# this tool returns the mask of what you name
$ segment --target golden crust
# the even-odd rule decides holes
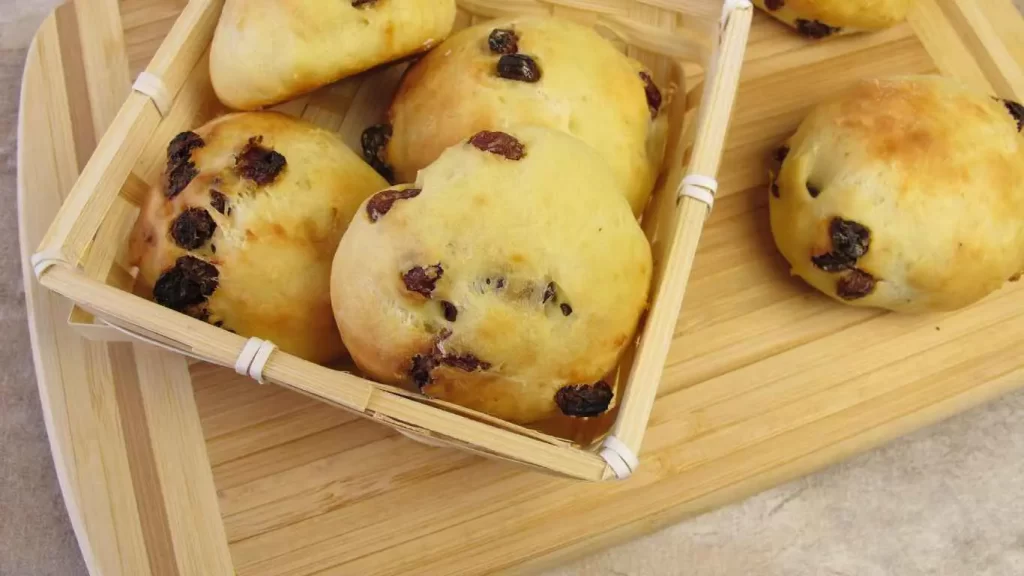
[[[851,32],[883,29],[894,26],[904,20],[914,0],[752,0],[756,5],[777,19],[795,28],[803,34],[812,37]],[[837,30],[827,34],[824,28],[805,23],[820,23]]]
[[[219,273],[218,286],[204,306],[209,322],[218,323],[245,336],[255,336],[274,341],[282,350],[315,362],[326,363],[345,355],[331,312],[329,290],[330,265],[339,240],[362,200],[387,183],[334,135],[314,125],[274,112],[234,114],[218,118],[195,131],[206,144],[190,152],[198,173],[178,195],[168,201],[166,179],[151,191],[132,233],[131,250],[133,263],[139,266],[138,292],[152,299],[154,284],[180,257],[190,254],[214,265]],[[235,159],[253,136],[262,136],[262,145],[283,155],[287,164],[272,182],[261,186],[237,174]],[[200,247],[187,251],[172,238],[171,229],[176,219],[189,207],[202,208],[217,224],[211,238]],[[214,206],[212,189],[225,196],[224,214]]]
[[[212,42],[210,59],[211,81],[220,100],[230,107],[241,110],[254,110],[287,100],[338,80],[386,63],[424,51],[442,41],[451,31],[455,17],[455,0],[378,0],[356,8],[350,0],[308,0],[300,1],[262,0],[227,0]]]
[[[772,228],[778,248],[791,264],[793,272],[835,299],[841,281],[853,271],[828,272],[811,260],[836,249],[830,228],[835,217],[857,223],[871,231],[868,250],[854,265],[878,281],[870,295],[846,301],[857,306],[874,306],[903,311],[948,310],[966,306],[1000,287],[1004,282],[1024,270],[1024,138],[1018,132],[1017,121],[1003,101],[976,94],[953,81],[936,77],[916,77],[864,82],[842,98],[815,109],[788,143],[789,150],[777,179],[777,194],[770,202]]]
[[[591,29],[568,21],[550,18],[524,17],[492,21],[459,31],[410,68],[388,114],[394,131],[385,155],[400,182],[408,182],[450,146],[482,130],[506,130],[509,126],[531,124],[554,128],[573,135],[598,150],[619,179],[635,214],[641,214],[661,167],[667,131],[667,113],[661,112],[653,122],[641,76],[644,67],[625,55]],[[533,57],[543,73],[537,84],[499,78],[495,72],[499,56],[488,49],[488,37],[494,29],[514,29],[518,36],[518,52]]]
[[[514,422],[531,422],[556,413],[555,392],[566,384],[592,384],[609,374],[633,334],[647,298],[652,269],[650,246],[601,158],[591,149],[567,135],[542,127],[519,127],[508,131],[525,146],[525,157],[518,161],[480,150],[467,142],[456,144],[420,174],[415,185],[398,186],[394,190],[421,189],[417,196],[397,201],[373,223],[365,203],[339,245],[332,275],[332,297],[343,340],[359,367],[381,382],[412,387],[418,383],[411,372],[415,356],[438,359],[423,392]],[[411,269],[437,265],[443,270],[428,296],[410,290],[402,275]],[[481,368],[469,370],[438,360],[440,356],[474,358]]]

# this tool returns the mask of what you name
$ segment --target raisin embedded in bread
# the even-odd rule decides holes
[[[667,105],[669,93],[640,63],[622,54],[614,45],[586,26],[551,17],[523,17],[491,21],[461,30],[413,65],[405,76],[389,112],[390,131],[375,125],[366,135],[367,156],[382,165],[382,173],[393,174],[399,182],[409,182],[448,147],[482,131],[501,131],[518,124],[542,125],[571,134],[602,153],[637,216],[643,211],[661,168],[667,133]]]
[[[938,77],[909,77],[862,82],[847,94],[814,110],[785,145],[775,153],[769,197],[772,229],[777,246],[792,266],[793,272],[830,297],[849,304],[905,311],[949,310],[965,306],[983,297],[1024,272],[1024,137],[1011,107],[1001,100],[976,93],[954,81]]]
[[[283,350],[313,361],[327,363],[343,355],[342,343],[331,313],[329,291],[330,264],[340,237],[362,201],[387,184],[334,135],[311,124],[276,113],[229,114],[193,131],[180,134],[170,142],[163,179],[152,191],[141,211],[131,238],[132,261],[139,266],[138,291],[162,305],[244,335],[270,339]]]
[[[591,417],[606,411],[614,398],[612,388],[602,381],[617,364],[620,354],[631,341],[647,299],[652,270],[651,248],[601,155],[571,136],[543,127],[514,127],[501,131],[483,131],[446,150],[438,160],[420,172],[416,183],[394,186],[366,200],[339,245],[332,273],[332,299],[343,339],[356,364],[376,380],[409,388],[511,421],[527,423],[561,413],[576,417]]]

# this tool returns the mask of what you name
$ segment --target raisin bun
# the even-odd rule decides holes
[[[807,38],[818,39],[838,34],[883,29],[896,25],[904,20],[914,0],[752,0],[755,4],[777,19],[796,29],[796,31]]]
[[[213,38],[210,59],[210,75],[216,94],[225,105],[242,110],[254,110],[281,102],[373,67],[424,51],[443,40],[451,32],[456,12],[454,0],[227,0]]]
[[[597,150],[612,169],[635,214],[641,214],[659,173],[663,157],[667,126],[666,113],[660,113],[663,95],[641,63],[624,55],[592,29],[564,20],[540,17],[525,17],[493,21],[459,31],[412,66],[405,76],[389,112],[389,124],[372,127],[364,134],[364,154],[386,175],[392,172],[397,182],[409,182],[448,147],[482,130],[504,130],[519,124],[543,125],[574,135]]]
[[[614,368],[621,352],[631,340],[647,298],[652,269],[650,246],[601,156],[572,136],[543,127],[516,127],[508,133],[482,132],[444,152],[436,162],[420,172],[415,184],[393,187],[370,198],[354,219],[337,252],[332,277],[332,297],[342,337],[357,365],[381,382],[416,387],[428,395],[522,424],[562,412],[575,416],[595,416],[607,410],[614,392],[602,379]]]
[[[796,274],[831,297],[854,305],[880,307],[900,311],[927,311],[957,309],[980,299],[1024,271],[1024,137],[1020,134],[1024,120],[1024,106],[974,93],[952,80],[935,77],[910,77],[863,82],[844,97],[816,108],[775,158],[782,163],[770,192],[771,227],[778,247]]]
[[[162,182],[150,192],[132,234],[131,257],[139,269],[137,290],[163,305],[246,336],[269,339],[285,351],[315,362],[326,363],[344,356],[342,343],[332,318],[329,287],[331,262],[340,238],[361,202],[387,183],[331,133],[303,121],[276,113],[260,112],[223,116],[194,131],[175,136],[168,149],[167,171]]]

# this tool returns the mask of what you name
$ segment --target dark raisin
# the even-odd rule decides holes
[[[404,190],[385,190],[374,195],[367,204],[366,208],[368,216],[371,222],[376,222],[390,211],[395,201],[402,199],[410,199],[416,197],[421,193],[421,189],[406,189]]]
[[[465,354],[461,355],[451,354],[446,354],[440,358],[440,362],[445,365],[467,372],[472,372],[478,370],[487,370],[491,367],[490,363],[480,360],[472,354]]]
[[[197,134],[193,132],[182,132],[173,138],[169,144],[167,150],[168,163],[167,164],[169,173],[175,167],[179,165],[190,161],[192,150],[205,146],[204,140]]]
[[[191,181],[199,174],[193,162],[189,161],[178,164],[167,173],[167,186],[165,195],[168,199],[172,199],[188,186]]]
[[[240,176],[254,182],[260,186],[271,184],[286,166],[287,162],[284,156],[277,152],[262,145],[262,136],[251,137],[236,159],[236,169]]]
[[[491,52],[497,54],[504,54],[509,55],[518,52],[518,36],[513,30],[507,29],[494,29],[488,37],[488,45]]]
[[[217,227],[213,219],[205,209],[192,207],[184,211],[173,221],[170,231],[171,236],[178,245],[187,250],[194,250],[205,244],[213,235]]]
[[[821,192],[819,188],[813,186],[808,183],[806,186],[809,194],[813,198],[817,198]]]
[[[845,255],[849,259],[855,261],[867,253],[870,247],[871,233],[869,229],[856,222],[835,217],[830,224],[830,231],[833,247],[833,252]]]
[[[547,283],[547,285],[543,294],[542,303],[546,304],[549,301],[555,298],[556,294],[556,287],[554,282]]]
[[[1013,283],[1017,282],[1021,280],[1022,276],[1024,276],[1024,272],[1018,272],[1009,278],[1008,281]]]
[[[366,128],[361,136],[361,144],[364,159],[383,177],[390,182],[394,182],[394,171],[387,163],[384,157],[387,145],[393,133],[392,125],[387,124],[377,124]]]
[[[764,0],[765,7],[770,11],[776,11],[782,8],[785,4],[785,0]]]
[[[435,357],[429,354],[427,355],[416,355],[411,359],[410,375],[417,386],[421,389],[432,382],[431,372],[437,365]]]
[[[652,119],[656,118],[662,103],[662,94],[650,75],[646,72],[640,71],[639,75],[645,84],[645,93],[647,102],[651,115]]]
[[[774,160],[779,164],[783,163],[788,156],[790,149],[788,146],[780,146],[774,153]]]
[[[837,295],[844,300],[856,300],[868,296],[873,292],[876,285],[876,279],[870,274],[858,269],[854,269],[839,279],[837,286]]]
[[[859,223],[834,217],[830,224],[830,235],[833,249],[827,254],[812,257],[813,265],[826,272],[833,273],[854,267],[858,259],[865,255],[869,250],[871,239],[871,233],[869,229]]]
[[[1016,121],[1018,132],[1024,131],[1024,105],[1014,101],[1004,99],[1002,101],[1010,114]]]
[[[219,273],[216,267],[209,263],[192,256],[188,255],[178,258],[174,266],[160,275],[154,286],[154,299],[157,303],[180,312],[186,312],[190,308],[204,303],[213,292],[217,289]]]
[[[812,257],[812,262],[815,266],[823,271],[830,273],[836,273],[850,268],[854,263],[844,256],[831,252],[825,254]]]
[[[497,73],[499,77],[512,80],[530,83],[536,83],[541,79],[542,74],[540,69],[532,58],[526,55],[520,54],[507,54],[500,57],[497,66]]]
[[[227,204],[227,199],[224,194],[216,190],[211,190],[210,206],[220,213],[225,215]]]
[[[833,27],[816,20],[796,19],[796,28],[799,33],[807,38],[816,39],[821,39],[840,32],[842,28]]]
[[[554,400],[564,415],[577,417],[591,417],[598,416],[607,411],[613,397],[613,392],[610,386],[604,381],[600,381],[592,385],[585,384],[564,386],[556,392]]]
[[[525,149],[523,144],[514,137],[506,133],[490,131],[481,131],[473,136],[469,141],[473,146],[481,150],[504,157],[510,160],[519,160],[523,158],[525,154]]]
[[[455,305],[448,301],[441,301],[441,305],[444,317],[447,321],[451,322],[455,322],[457,319],[458,311]]]
[[[570,305],[566,303],[563,303],[560,305],[560,309],[564,316],[569,316],[573,313],[573,309]]]
[[[405,285],[409,291],[418,293],[428,298],[430,298],[438,280],[443,276],[443,269],[441,264],[424,267],[416,266],[402,274],[402,278]]]
[[[375,4],[377,0],[352,0],[351,5],[358,8],[370,5]]]
[[[500,290],[504,288],[506,282],[504,277],[498,277],[496,281],[496,289]]]

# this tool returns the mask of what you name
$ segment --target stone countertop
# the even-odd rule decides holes
[[[1024,391],[962,415],[834,467],[550,572],[548,576],[590,575],[785,576],[886,576],[890,575],[1013,576],[1024,574],[1024,403]],[[21,280],[17,236],[15,170],[18,93],[26,49],[37,25],[58,0],[0,0],[0,368],[0,532],[0,576],[75,576],[87,574],[64,508],[53,467],[34,379]]]

